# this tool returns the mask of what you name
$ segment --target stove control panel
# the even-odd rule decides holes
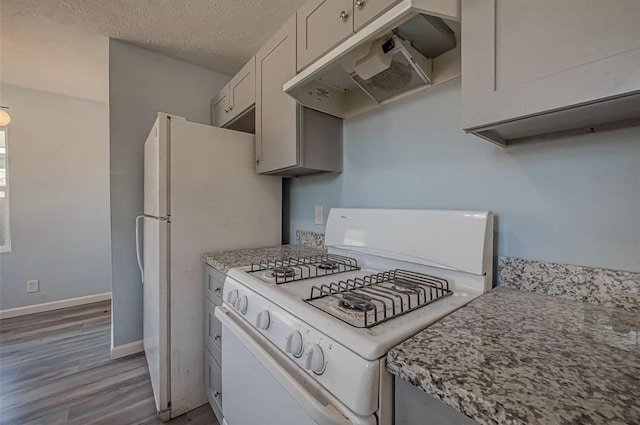
[[[286,354],[290,360],[327,389],[359,415],[369,415],[376,411],[378,402],[377,398],[379,382],[380,360],[369,361],[364,359],[314,328],[260,294],[231,278],[226,278],[223,297],[225,303],[280,351]],[[376,389],[362,393],[361,388]]]

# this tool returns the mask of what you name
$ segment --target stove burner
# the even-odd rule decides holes
[[[364,312],[372,310],[376,307],[372,302],[372,298],[364,295],[358,294],[346,293],[343,294],[339,306],[347,310]]]
[[[329,260],[324,260],[317,264],[317,267],[322,270],[335,270],[339,268],[339,264],[337,261]]]
[[[453,294],[446,279],[406,270],[395,269],[359,277],[355,275],[348,279],[339,280],[329,283],[319,282],[311,288],[311,295],[305,302],[356,328],[369,328],[424,307],[443,298]]]
[[[295,271],[293,268],[289,267],[276,267],[272,269],[272,277],[274,277],[277,279],[285,278],[283,279],[291,278],[295,277]]]
[[[397,291],[401,292],[410,293],[414,293],[419,292],[420,286],[420,285],[412,282],[404,281],[397,281],[397,280],[391,282],[391,287]]]

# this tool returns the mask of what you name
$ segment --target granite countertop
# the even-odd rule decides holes
[[[306,256],[319,255],[325,252],[323,249],[315,248],[302,245],[283,245],[274,247],[243,249],[224,251],[203,254],[202,259],[209,265],[225,273],[230,269],[236,267],[247,266],[265,260],[275,260]]]
[[[391,350],[388,356],[388,367],[391,372],[482,424],[640,424],[640,313],[618,307],[608,307],[515,289],[497,287]]]

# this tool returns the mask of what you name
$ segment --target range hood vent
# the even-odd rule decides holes
[[[460,13],[458,0],[403,0],[302,71],[284,85],[283,90],[304,106],[342,118],[351,117],[396,99],[460,76],[461,63],[458,39],[460,32]]]
[[[371,51],[367,55],[356,62],[355,70],[349,74],[351,79],[376,102],[381,103],[399,96],[408,91],[413,91],[431,84],[432,63],[406,42],[394,34],[372,43]],[[371,70],[376,68],[376,72]]]
[[[409,40],[414,48],[423,55],[428,58],[434,58],[456,47],[457,43],[454,31],[440,18],[423,14],[418,14],[396,28],[394,32],[404,40]]]

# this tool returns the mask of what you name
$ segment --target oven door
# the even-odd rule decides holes
[[[222,323],[222,380],[223,414],[226,425],[246,425],[250,424],[281,425],[377,425],[376,416],[362,417],[354,414],[317,383],[261,335],[244,322],[237,314],[226,307],[216,307],[216,315]]]

